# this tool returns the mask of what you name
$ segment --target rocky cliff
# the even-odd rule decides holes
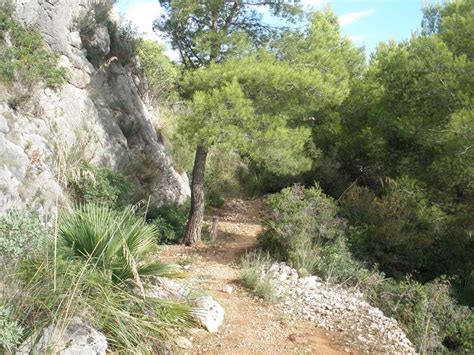
[[[181,202],[190,194],[187,177],[176,172],[173,168],[169,157],[151,122],[150,113],[142,90],[143,78],[135,75],[131,65],[124,65],[109,53],[111,40],[107,26],[97,26],[86,41],[74,23],[89,6],[86,0],[15,0],[14,18],[22,24],[36,28],[52,50],[60,55],[60,65],[67,69],[67,79],[65,84],[56,90],[40,88],[28,89],[29,101],[20,109],[12,107],[11,102],[18,93],[10,87],[0,84],[0,213],[13,206],[39,209],[46,214],[58,204],[63,205],[69,203],[63,181],[68,171],[85,162],[126,172],[140,183],[155,202],[167,200]],[[95,66],[87,59],[91,51],[102,54],[107,60]]]

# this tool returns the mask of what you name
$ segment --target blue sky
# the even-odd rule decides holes
[[[422,16],[422,7],[427,0],[301,0],[302,5],[316,9],[321,9],[328,3],[339,18],[342,33],[352,39],[357,46],[365,46],[368,54],[374,50],[378,42],[393,39],[399,41],[410,38],[412,32],[419,30]],[[162,41],[152,31],[152,25],[153,19],[157,18],[161,11],[158,0],[119,0],[117,6],[118,12],[133,23],[145,37]],[[172,59],[177,59],[176,53],[168,50],[168,54]]]

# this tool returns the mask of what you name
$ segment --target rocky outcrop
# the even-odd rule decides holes
[[[317,276],[310,276],[299,278],[297,271],[293,269],[284,263],[275,263],[263,272],[269,274],[275,285],[278,296],[283,297],[283,301],[275,306],[284,313],[300,317],[314,322],[317,326],[333,331],[338,331],[346,335],[346,345],[357,347],[369,353],[395,353],[412,354],[417,353],[410,341],[394,319],[385,316],[381,310],[370,305],[359,292],[346,290],[336,286],[327,284]]]
[[[42,330],[39,339],[35,342],[33,338],[27,339],[16,352],[17,355],[42,354],[47,354],[52,353],[60,355],[76,355],[81,354],[100,355],[105,354],[108,346],[105,336],[88,325],[78,318],[72,318],[69,322],[63,329],[54,325],[50,325]]]
[[[187,177],[176,172],[164,147],[153,128],[150,113],[135,83],[140,82],[130,67],[121,65],[113,56],[96,68],[90,63],[87,55],[93,48],[103,56],[110,52],[110,39],[106,26],[97,26],[90,42],[84,44],[74,22],[87,8],[86,1],[76,0],[15,0],[15,18],[26,25],[35,27],[41,34],[49,47],[60,55],[60,64],[67,69],[67,82],[59,89],[28,88],[29,100],[20,109],[12,107],[11,102],[17,98],[19,91],[0,86],[0,213],[13,206],[20,207],[26,206],[47,214],[58,205],[68,204],[61,182],[68,170],[77,167],[84,162],[105,166],[125,172],[135,178],[139,184],[145,187],[152,200],[158,203],[167,200],[182,202],[190,195]]]

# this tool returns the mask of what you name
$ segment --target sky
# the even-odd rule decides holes
[[[323,9],[328,3],[338,17],[342,34],[352,39],[356,46],[365,46],[368,55],[375,50],[377,43],[393,39],[400,41],[410,38],[412,33],[419,30],[422,17],[423,4],[428,0],[300,0],[304,7],[316,9]],[[164,43],[164,39],[156,35],[152,29],[152,23],[161,13],[160,5],[158,0],[119,0],[115,9],[127,20],[132,22],[144,37]],[[177,60],[178,54],[169,49],[166,54],[172,59]]]

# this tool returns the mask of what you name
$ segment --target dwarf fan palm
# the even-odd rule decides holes
[[[103,205],[88,204],[75,209],[61,217],[59,225],[59,233],[60,243],[76,257],[85,258],[97,267],[110,272],[113,282],[121,282],[142,275],[179,276],[173,265],[152,262],[148,262],[150,255],[154,249],[157,231],[153,225],[149,225],[141,218],[135,215],[134,208],[129,206],[122,211],[115,211]]]

